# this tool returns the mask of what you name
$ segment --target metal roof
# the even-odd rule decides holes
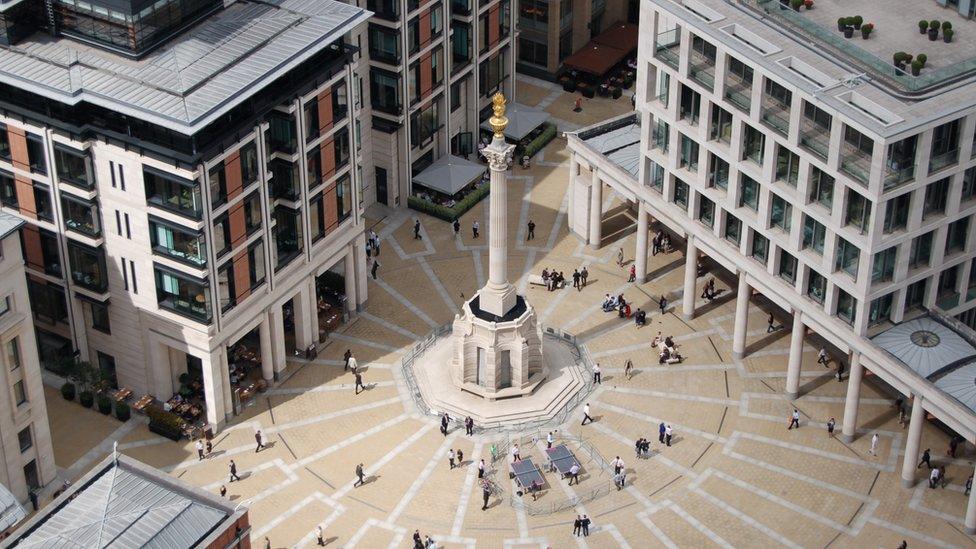
[[[235,510],[211,495],[120,454],[117,461],[110,457],[64,496],[43,510],[13,535],[13,545],[19,548],[120,548],[143,547],[164,549],[196,546],[211,535],[216,528],[234,515]]]
[[[504,135],[508,138],[517,141],[523,139],[533,131],[551,118],[548,112],[538,109],[517,103],[511,103],[506,112],[509,122],[504,131]],[[487,120],[481,123],[481,128],[487,130],[491,129],[490,122]]]
[[[5,485],[0,484],[0,532],[4,531],[18,523],[26,517],[27,513],[23,507],[8,489]]]
[[[5,212],[0,212],[0,239],[5,238],[18,229],[22,225],[26,222],[21,219]]]
[[[607,124],[594,126],[579,131],[579,137],[585,144],[603,155],[629,173],[636,179],[638,175],[639,164],[641,156],[640,151],[641,127],[636,116],[619,119]]]
[[[134,61],[64,37],[54,38],[39,32],[13,46],[0,46],[0,76],[7,83],[67,104],[88,102],[188,134],[195,132],[302,62],[321,51],[368,18],[368,11],[334,0],[265,0],[259,3],[246,0],[238,0],[140,60]]]
[[[976,347],[951,328],[929,316],[922,316],[896,325],[872,338],[874,343],[900,360],[921,376],[927,378],[951,366],[955,366],[976,357]]]
[[[482,177],[487,168],[483,165],[468,160],[463,158],[448,154],[441,157],[413,178],[413,182],[443,193],[452,196],[474,181]]]

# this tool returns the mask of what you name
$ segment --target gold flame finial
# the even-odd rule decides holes
[[[503,94],[499,92],[494,95],[492,99],[494,116],[489,119],[489,124],[493,130],[495,137],[504,139],[504,131],[508,124],[508,119],[505,115],[506,105],[506,100]]]

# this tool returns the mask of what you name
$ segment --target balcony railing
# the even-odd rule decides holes
[[[897,169],[889,165],[885,168],[884,189],[889,190],[899,186],[904,183],[913,179],[915,175],[915,165],[909,165],[899,169]]]
[[[656,100],[660,102],[667,109],[669,102],[669,93],[666,89],[665,91],[661,93],[656,96]]]
[[[689,76],[698,83],[711,90],[714,84],[715,61],[704,55],[694,50],[691,53],[691,57],[689,69]]]
[[[739,109],[748,113],[750,109],[751,101],[751,84],[745,82],[736,78],[730,78],[726,85],[725,98]]]
[[[652,134],[652,148],[656,148],[660,149],[664,152],[667,152],[668,148],[668,133],[670,132],[663,131],[659,129],[655,129]]]
[[[809,126],[800,132],[800,144],[819,156],[821,158],[825,160],[827,158],[829,149],[829,134],[824,130],[817,126]]]
[[[657,35],[655,43],[655,56],[674,69],[678,69],[679,63],[679,58],[680,38],[679,29],[674,29]]]
[[[959,149],[957,148],[946,152],[932,156],[929,165],[929,173],[933,173],[952,165],[956,164],[958,162],[959,154]]]
[[[781,106],[777,105],[764,108],[762,112],[762,121],[767,125],[784,136],[788,134],[789,130],[789,125],[788,110],[784,110]]]
[[[860,153],[847,152],[841,160],[841,170],[866,186],[870,173],[870,158]]]

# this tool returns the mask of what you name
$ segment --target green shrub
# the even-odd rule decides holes
[[[929,23],[929,29],[931,30],[935,30],[937,31],[941,26],[941,25],[940,21],[936,20],[931,20]]]
[[[150,418],[149,427],[151,431],[174,440],[181,440],[183,433],[182,428],[183,424],[183,420],[174,414],[165,411],[158,408],[148,408],[146,413]]]
[[[927,55],[923,53],[924,54],[919,54],[916,58],[916,60],[920,63],[921,67],[924,67],[927,61]]]
[[[943,31],[950,30],[952,29],[952,25],[950,21],[946,21],[942,23],[941,27]]]
[[[115,402],[115,415],[120,421],[124,422],[129,420],[131,416],[131,412],[130,408],[126,403],[122,402]]]
[[[556,137],[557,133],[556,125],[552,123],[546,122],[543,131],[534,139],[527,144],[522,154],[531,157],[537,153]]]
[[[794,10],[799,10],[800,6],[804,5],[803,4],[803,0],[791,0],[791,5]]]
[[[90,391],[86,390],[79,393],[79,401],[83,407],[87,408],[91,408],[94,402],[94,394]]]
[[[950,28],[948,29],[944,29],[943,31],[943,35],[946,42],[952,41],[951,40],[954,34],[954,31]]]
[[[918,26],[921,32],[925,32],[927,30],[929,22],[923,20],[918,22]]]
[[[76,389],[74,384],[70,382],[66,382],[61,386],[60,391],[64,399],[70,401],[74,399],[76,394]]]
[[[112,411],[112,400],[107,396],[103,394],[99,394],[96,399],[99,412],[105,415],[109,415]]]
[[[859,15],[857,15],[853,17],[852,16],[851,21],[852,25],[856,27],[856,28],[861,26],[863,22],[863,17]]]
[[[414,210],[427,214],[445,221],[452,222],[468,211],[488,194],[490,185],[483,184],[460,200],[456,202],[455,206],[450,208],[427,201],[415,196],[408,196],[408,207]]]

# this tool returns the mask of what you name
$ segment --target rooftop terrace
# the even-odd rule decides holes
[[[779,0],[759,0],[743,4],[760,10],[810,42],[816,42],[827,46],[828,52],[841,57],[889,84],[908,92],[922,92],[933,87],[958,80],[976,73],[976,21],[965,19],[956,10],[941,7],[933,0],[815,0],[812,10],[801,7],[799,12],[783,6]],[[893,66],[893,53],[903,51],[914,56],[924,53],[927,57],[927,62],[918,77],[912,76],[910,70],[898,71]],[[927,35],[919,33],[918,20],[951,21],[954,35],[951,43],[945,43],[941,31],[936,41],[931,41]],[[861,16],[865,24],[870,23],[875,25],[869,39],[863,39],[860,31],[855,31],[854,36],[848,40],[838,28],[838,18]]]

